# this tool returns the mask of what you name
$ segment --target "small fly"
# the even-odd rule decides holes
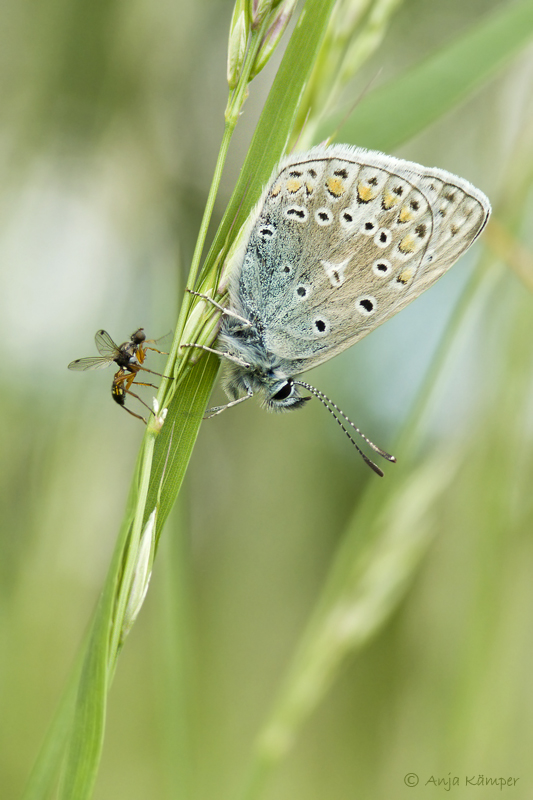
[[[135,382],[139,385],[158,389],[154,384],[134,381],[140,370],[162,377],[167,377],[144,366],[143,365],[148,350],[166,354],[154,347],[148,346],[148,343],[155,344],[154,340],[147,340],[143,328],[139,328],[131,336],[129,340],[120,345],[116,344],[108,333],[102,329],[98,331],[95,336],[96,347],[101,356],[88,357],[74,360],[68,365],[69,369],[77,371],[93,370],[106,368],[113,362],[117,364],[119,368],[113,379],[112,388],[112,398],[126,411],[146,423],[146,419],[132,411],[125,406],[126,394],[130,394],[151,410],[143,400],[131,391],[131,385]]]

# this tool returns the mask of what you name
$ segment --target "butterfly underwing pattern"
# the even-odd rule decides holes
[[[246,224],[231,267],[229,312],[221,321],[219,344],[229,361],[223,386],[231,400],[259,393],[268,410],[289,410],[303,403],[295,377],[342,352],[406,306],[442,276],[479,236],[491,214],[488,198],[467,181],[441,169],[428,167],[357,147],[336,145],[315,148],[303,154],[289,156],[279,165]]]
[[[396,460],[369,441],[327,396],[297,376],[342,352],[406,306],[442,276],[480,235],[492,211],[487,197],[466,180],[438,168],[430,168],[373,151],[346,145],[335,145],[288,156],[277,167],[239,235],[228,263],[230,278],[228,307],[222,309],[217,353],[227,362],[222,384],[231,402],[207,412],[210,417],[257,394],[269,411],[288,411],[302,406],[310,398],[301,394],[301,389],[308,391],[326,406],[366,461],[380,476],[384,473],[358,448],[347,427],[355,429],[372,448],[391,461]]]

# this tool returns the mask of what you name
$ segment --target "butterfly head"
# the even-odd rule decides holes
[[[245,395],[257,395],[261,400],[262,404],[268,411],[281,412],[293,410],[302,407],[311,397],[301,395],[300,390],[294,379],[289,377],[279,376],[268,370],[262,370],[257,365],[246,367],[231,363],[227,365],[223,384],[224,388],[229,397],[234,400]]]
[[[273,411],[287,411],[302,407],[311,398],[308,396],[303,397],[300,393],[299,388],[292,378],[283,378],[281,379],[273,379],[263,384],[263,392],[264,404],[267,409]]]

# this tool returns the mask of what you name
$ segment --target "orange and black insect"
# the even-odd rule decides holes
[[[112,398],[126,411],[146,423],[145,419],[132,411],[125,406],[126,395],[131,394],[151,411],[150,407],[137,395],[131,391],[131,385],[135,382],[139,385],[157,388],[154,384],[134,381],[140,370],[163,377],[161,374],[143,366],[147,350],[163,353],[156,348],[148,346],[148,343],[153,344],[154,340],[147,340],[143,328],[139,328],[131,336],[129,340],[118,346],[106,331],[101,329],[95,335],[96,347],[101,356],[88,357],[74,360],[68,365],[69,369],[77,371],[93,370],[106,368],[113,362],[117,364],[119,368],[113,379],[112,388]]]

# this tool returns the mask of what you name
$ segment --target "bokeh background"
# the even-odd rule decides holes
[[[140,325],[156,338],[172,330],[223,128],[227,34],[233,3],[229,0],[98,0],[88,5],[66,0],[4,1],[0,14],[1,128],[0,310],[3,322],[0,577],[0,612],[2,623],[0,759],[2,796],[19,797],[66,680],[106,574],[143,430],[110,399],[111,372],[68,373],[69,360],[94,353],[94,331],[103,326],[119,343]],[[461,776],[455,797],[502,797],[496,788],[464,788],[464,776],[518,777],[512,797],[529,798],[533,789],[533,580],[533,451],[533,306],[532,297],[533,51],[530,47],[470,98],[395,154],[456,172],[482,188],[492,200],[496,217],[522,246],[520,275],[512,252],[506,264],[482,242],[429,292],[367,339],[309,376],[379,445],[392,450],[459,300],[478,266],[485,271],[437,383],[413,481],[444,463],[442,489],[412,512],[408,527],[425,526],[424,548],[400,599],[367,646],[345,660],[340,676],[310,719],[264,796],[280,799],[443,797],[427,779]],[[166,528],[145,607],[124,649],[112,690],[103,760],[95,798],[225,798],[238,788],[253,738],[271,704],[352,512],[372,481],[377,481],[318,402],[293,415],[270,416],[251,402],[203,425],[180,503]],[[349,97],[394,76],[511,0],[406,0],[399,5],[383,42],[355,79]],[[215,216],[219,218],[231,191],[275,68],[275,62],[255,81],[231,150]],[[172,641],[176,629],[188,631],[186,653]],[[404,786],[405,773],[421,776],[416,790]],[[375,512],[388,502],[385,476]]]

